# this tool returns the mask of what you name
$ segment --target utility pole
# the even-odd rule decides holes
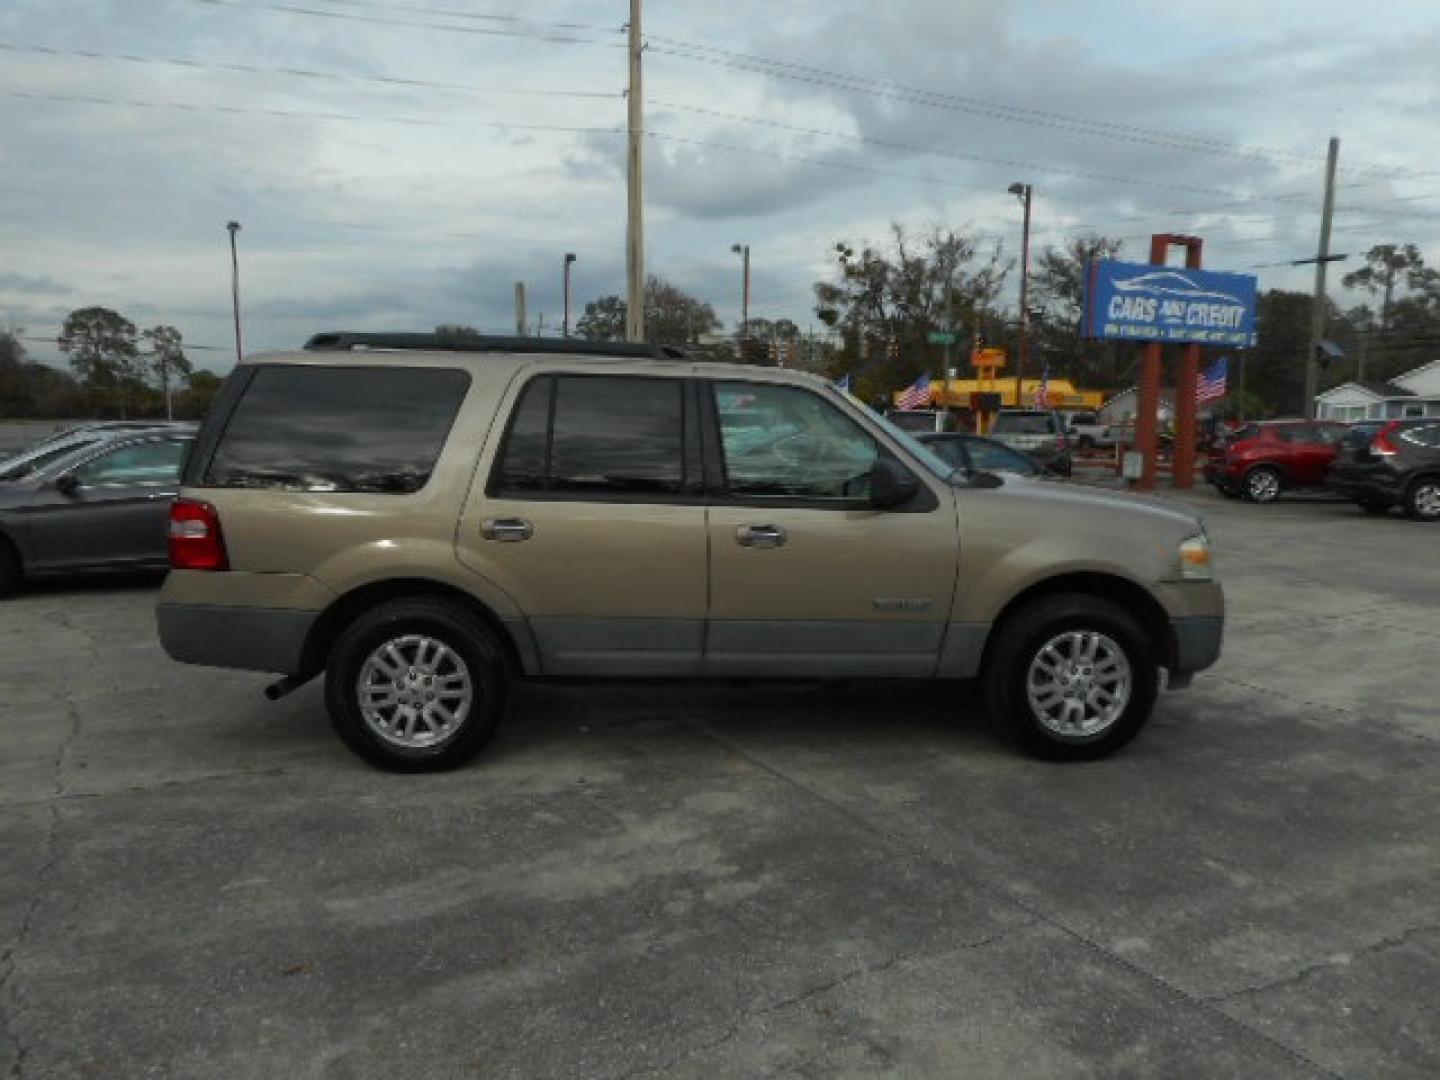
[[[750,248],[748,244],[742,245],[737,243],[732,245],[732,252],[741,256],[742,262],[741,318],[738,336],[739,345],[743,357],[744,342],[748,336],[749,322],[748,316],[750,297]]]
[[[627,253],[627,295],[626,340],[632,342],[643,342],[645,338],[643,211],[643,142],[642,37],[641,32],[642,0],[630,0],[630,16],[628,30],[629,69],[627,183],[628,192]]]
[[[236,235],[241,228],[240,222],[234,220],[227,222],[232,258],[232,294],[236,359],[237,364],[242,363],[242,344],[240,310],[238,259]]]
[[[515,282],[514,286],[516,331],[516,336],[521,337],[527,336],[526,287],[524,282]]]
[[[1015,408],[1023,408],[1022,391],[1022,378],[1024,369],[1028,361],[1029,339],[1028,283],[1030,258],[1031,209],[1033,190],[1030,183],[1015,182],[1007,189],[1009,193],[1017,196],[1023,205],[1022,260],[1020,284],[1020,300],[1019,346],[1017,351],[1015,383]]]
[[[1315,417],[1317,389],[1317,354],[1325,330],[1326,276],[1328,264],[1331,260],[1329,250],[1334,204],[1335,179],[1339,148],[1339,138],[1333,137],[1329,140],[1319,244],[1316,260],[1314,295],[1312,308],[1309,346],[1305,360],[1304,399],[1304,413],[1307,418]]]
[[[562,336],[566,338],[570,337],[571,276],[571,266],[576,260],[576,254],[567,252],[564,257],[563,270],[563,303]]]

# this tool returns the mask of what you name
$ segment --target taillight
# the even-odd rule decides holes
[[[207,502],[182,498],[177,498],[171,505],[169,524],[169,553],[171,566],[175,569],[217,571],[229,570],[228,558],[217,510]]]
[[[1398,422],[1392,421],[1378,432],[1371,444],[1370,451],[1373,455],[1386,457],[1396,455],[1400,449],[1390,440],[1389,436],[1400,427]]]

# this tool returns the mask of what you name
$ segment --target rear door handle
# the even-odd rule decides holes
[[[534,533],[533,525],[527,520],[517,519],[487,519],[481,523],[481,535],[486,539],[501,542],[521,542],[529,539]]]
[[[760,548],[779,548],[787,542],[787,535],[784,529],[776,525],[762,524],[760,525],[744,525],[737,528],[736,539],[741,546]]]

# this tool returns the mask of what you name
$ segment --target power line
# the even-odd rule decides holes
[[[375,123],[392,123],[414,126],[447,127],[447,121],[405,116],[371,116],[347,113],[310,111],[173,102],[148,101],[137,99],[91,95],[70,95],[3,89],[0,94],[26,100],[172,110],[196,113],[215,112],[236,115],[256,115],[280,118]],[[617,129],[597,126],[552,125],[502,121],[478,121],[466,119],[466,125],[493,129],[567,133],[614,133]]]
[[[426,22],[307,7],[296,4],[268,2],[250,2],[242,3],[238,0],[192,0],[208,6],[238,10],[296,15],[370,24],[504,38],[518,38],[544,41],[557,44],[607,44],[619,47],[617,43],[603,42],[595,39],[541,32],[451,23]]]
[[[675,110],[727,121],[757,125],[810,136],[848,140],[895,150],[964,160],[1016,169],[1045,172],[1111,183],[1142,186],[1181,192],[1234,197],[1233,190],[1221,189],[1093,172],[1064,166],[1039,164],[923,145],[902,143],[843,132],[804,127],[762,117],[731,113],[673,102],[655,101],[655,105]]]
[[[990,99],[940,92],[801,64],[653,34],[651,52],[798,82],[1010,122],[1151,145],[1193,153],[1221,155],[1280,163],[1314,165],[1320,158],[1278,148],[1238,144],[1210,137],[1174,132],[1105,120],[1097,120],[1049,110],[1014,105]],[[1425,177],[1440,175],[1440,171],[1357,163],[1346,168],[1351,173],[1379,172],[1394,176]]]
[[[620,92],[559,90],[504,87],[484,87],[414,78],[325,71],[285,67],[266,67],[232,62],[204,61],[180,57],[152,57],[121,53],[104,53],[92,50],[62,49],[48,46],[0,41],[0,50],[11,52],[98,61],[181,67],[195,70],[217,70],[248,74],[277,75],[349,82],[371,83],[403,88],[435,89],[481,95],[514,95],[613,100],[621,97]]]

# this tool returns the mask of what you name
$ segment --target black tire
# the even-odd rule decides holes
[[[8,596],[18,588],[22,575],[21,564],[17,553],[6,537],[0,536],[0,597]]]
[[[1417,521],[1431,522],[1440,521],[1440,476],[1423,476],[1416,479],[1409,484],[1403,497],[1402,505],[1405,515]]]
[[[1050,760],[1092,760],[1111,754],[1133,739],[1151,715],[1158,691],[1159,673],[1157,658],[1139,620],[1119,605],[1101,597],[1080,593],[1066,593],[1041,598],[1025,605],[1006,618],[987,653],[981,677],[987,711],[1028,753]],[[1118,715],[1102,728],[1089,733],[1064,734],[1047,725],[1029,698],[1031,670],[1048,644],[1070,632],[1100,634],[1121,651],[1129,667],[1129,695]]]
[[[1239,497],[1239,494],[1234,487],[1217,483],[1213,485],[1218,494],[1229,499],[1235,499]]]
[[[1283,477],[1279,470],[1271,466],[1260,465],[1253,468],[1247,472],[1241,482],[1241,494],[1246,501],[1258,504],[1268,504],[1277,501],[1283,488]]]
[[[1374,516],[1382,516],[1388,514],[1391,508],[1391,504],[1387,502],[1367,501],[1359,501],[1357,504],[1364,513]]]
[[[326,673],[326,704],[332,724],[345,743],[362,758],[379,767],[395,772],[427,772],[454,768],[474,756],[490,738],[509,707],[514,680],[503,647],[494,632],[471,611],[443,599],[418,597],[385,602],[358,617],[341,633],[332,650]],[[405,704],[382,704],[371,712],[383,722],[387,708],[390,721],[403,723],[402,708],[411,716],[418,705],[428,717],[433,708],[442,707],[448,694],[464,694],[463,690],[445,688],[445,679],[469,677],[469,706],[450,732],[394,732],[388,737],[368,719],[360,701],[360,679],[371,656],[388,643],[395,643],[402,665],[421,638],[450,650],[449,657],[442,653],[430,676],[430,685],[424,685],[426,666],[412,667],[398,677],[418,679],[413,687],[406,683],[403,691],[376,683],[376,692],[406,697]],[[423,701],[426,693],[440,703]],[[373,667],[366,678],[379,673]],[[413,651],[407,662],[416,663]]]

